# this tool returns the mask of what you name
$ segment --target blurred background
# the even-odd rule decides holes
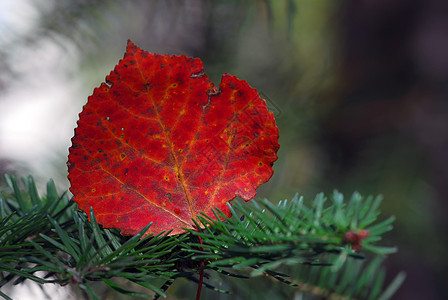
[[[335,188],[349,196],[355,189],[362,194],[384,195],[383,216],[396,215],[395,230],[386,235],[385,245],[397,245],[400,250],[386,261],[390,279],[400,270],[407,272],[407,280],[393,299],[448,299],[448,196],[448,3],[444,0],[242,0],[238,1],[200,0],[121,1],[115,0],[0,0],[0,173],[8,172],[19,176],[33,174],[41,186],[51,177],[56,181],[61,191],[68,188],[66,160],[77,117],[88,97],[123,56],[128,38],[144,49],[163,54],[184,54],[201,58],[211,79],[218,85],[223,72],[227,72],[246,80],[266,98],[276,117],[280,133],[280,148],[273,178],[259,190],[259,196],[276,201],[291,197],[297,192],[310,199],[321,190],[329,195]],[[243,299],[249,299],[250,288],[233,290]],[[172,299],[182,299],[182,287],[172,289]],[[207,290],[206,297],[221,299],[219,294]],[[277,287],[277,291],[292,295],[287,286]],[[264,294],[276,300],[275,294]],[[195,293],[193,288],[186,295]]]

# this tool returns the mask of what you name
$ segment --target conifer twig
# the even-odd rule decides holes
[[[241,272],[251,271],[248,276],[266,275],[290,286],[296,285],[305,293],[313,293],[328,297],[386,299],[391,297],[403,280],[403,274],[399,274],[388,288],[384,288],[384,270],[381,266],[382,258],[397,250],[392,247],[377,246],[383,234],[392,229],[393,217],[378,221],[381,198],[363,197],[355,192],[347,202],[338,191],[329,199],[319,193],[309,207],[298,194],[290,201],[280,201],[277,206],[265,199],[246,203],[234,201],[230,207],[233,217],[226,217],[220,210],[214,210],[214,216],[203,215],[194,220],[198,230],[188,230],[186,234],[171,236],[166,232],[143,237],[152,224],[147,225],[140,233],[132,237],[121,236],[117,230],[103,228],[96,222],[95,213],[91,211],[90,222],[85,214],[79,211],[65,193],[58,195],[52,181],[48,183],[46,197],[39,197],[32,176],[24,180],[22,189],[14,177],[5,175],[5,180],[10,191],[2,190],[0,196],[0,285],[27,279],[43,284],[51,282],[63,285],[70,282],[79,286],[92,300],[98,297],[90,286],[90,282],[101,281],[118,292],[134,297],[148,297],[126,289],[110,280],[113,276],[123,278],[142,286],[154,293],[154,297],[165,297],[167,288],[179,277],[197,280],[193,277],[196,272],[214,271],[227,276],[245,278]],[[364,263],[366,252],[370,252],[375,258]],[[289,275],[278,273],[278,268],[292,271]],[[204,287],[220,290],[208,282],[204,282]],[[1,297],[8,299],[7,295],[0,293]],[[290,270],[287,266],[296,266]]]

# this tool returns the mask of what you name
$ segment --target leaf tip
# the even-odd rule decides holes
[[[135,52],[138,48],[138,46],[130,39],[127,40],[126,52],[128,53]]]
[[[130,38],[129,40],[128,38],[127,43],[127,47],[130,47],[135,46],[135,45]]]

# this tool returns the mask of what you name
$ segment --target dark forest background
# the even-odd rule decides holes
[[[208,75],[218,84],[222,73],[227,72],[246,80],[264,96],[276,117],[280,133],[280,151],[273,178],[259,190],[259,195],[274,201],[291,198],[296,191],[310,199],[320,190],[330,194],[334,188],[348,195],[356,190],[363,194],[384,194],[383,214],[397,216],[394,232],[388,234],[386,244],[398,246],[399,252],[388,259],[387,266],[391,276],[404,269],[408,277],[394,299],[448,299],[448,195],[448,2],[441,0],[339,0],[251,0],[242,1],[196,0],[183,1],[37,0],[20,2],[9,10],[3,8],[0,17],[0,171],[22,175],[33,174],[43,183],[52,176],[62,190],[68,187],[65,163],[77,117],[88,97],[123,55],[127,39],[152,52],[189,55],[202,58]]]

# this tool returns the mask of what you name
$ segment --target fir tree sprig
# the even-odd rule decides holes
[[[101,281],[121,293],[134,297],[166,297],[165,291],[177,278],[182,277],[195,281],[198,270],[215,271],[227,276],[245,278],[263,274],[300,289],[305,293],[312,293],[329,298],[336,297],[372,299],[390,297],[404,279],[401,273],[387,289],[383,288],[384,272],[380,259],[374,259],[368,264],[364,263],[365,253],[375,256],[384,257],[397,249],[377,245],[384,233],[392,229],[393,217],[378,222],[381,198],[363,197],[355,192],[347,202],[341,193],[335,192],[329,201],[323,194],[318,194],[311,205],[305,205],[303,199],[297,195],[290,201],[280,201],[277,206],[267,200],[244,202],[233,201],[230,207],[234,216],[226,217],[220,210],[214,210],[214,216],[201,215],[196,222],[197,230],[189,230],[186,234],[170,236],[168,232],[145,236],[150,224],[134,237],[122,236],[117,230],[105,229],[98,225],[93,210],[88,216],[77,209],[66,193],[58,196],[53,181],[48,181],[46,197],[39,197],[32,176],[24,180],[22,189],[14,177],[6,175],[5,180],[10,191],[2,191],[0,199],[0,287],[8,282],[19,283],[26,279],[43,283],[75,284],[91,299],[99,299],[91,287],[92,282]],[[148,289],[152,293],[142,294],[128,290],[111,280],[115,277],[126,279]],[[277,272],[281,266],[290,266],[290,276]],[[217,290],[212,284],[206,282],[204,286]],[[9,299],[7,295],[0,292],[0,296]]]

